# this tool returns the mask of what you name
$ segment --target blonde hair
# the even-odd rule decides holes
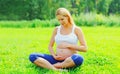
[[[56,16],[59,15],[61,15],[65,17],[68,17],[68,20],[71,25],[74,25],[74,22],[70,13],[67,9],[63,8],[58,8],[56,11]]]

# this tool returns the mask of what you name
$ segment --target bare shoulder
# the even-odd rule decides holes
[[[58,32],[57,31],[59,26],[56,26],[54,29],[54,31]]]
[[[55,26],[54,31],[57,31],[58,27],[56,27]]]
[[[56,34],[57,32],[58,27],[55,27],[53,31],[53,34]]]
[[[77,34],[82,33],[82,29],[80,27],[76,26],[75,29],[75,33]]]

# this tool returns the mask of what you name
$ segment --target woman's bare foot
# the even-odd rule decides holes
[[[62,63],[58,63],[60,62],[57,63],[52,65],[56,68],[57,68],[57,71],[68,72],[68,70],[64,69],[62,69]]]
[[[58,69],[61,69],[62,68],[62,64],[58,62],[58,63],[53,64],[54,67]]]

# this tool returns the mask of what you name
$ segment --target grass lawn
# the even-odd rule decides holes
[[[83,55],[85,59],[83,65],[80,67],[70,70],[67,72],[61,72],[44,69],[36,66],[31,63],[28,58],[29,54],[33,53],[34,52],[45,53],[49,53],[48,48],[47,50],[48,45],[51,35],[53,28],[0,28],[0,74],[120,74],[120,27],[82,27],[83,31],[84,32],[88,47],[88,51],[86,53],[80,52],[79,54]]]

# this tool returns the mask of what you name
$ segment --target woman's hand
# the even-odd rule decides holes
[[[63,57],[58,55],[54,55],[54,57],[53,55],[54,59],[59,60],[60,61],[65,59]]]
[[[69,48],[69,47],[71,44],[64,42],[60,43],[57,47],[57,48],[64,49]]]

